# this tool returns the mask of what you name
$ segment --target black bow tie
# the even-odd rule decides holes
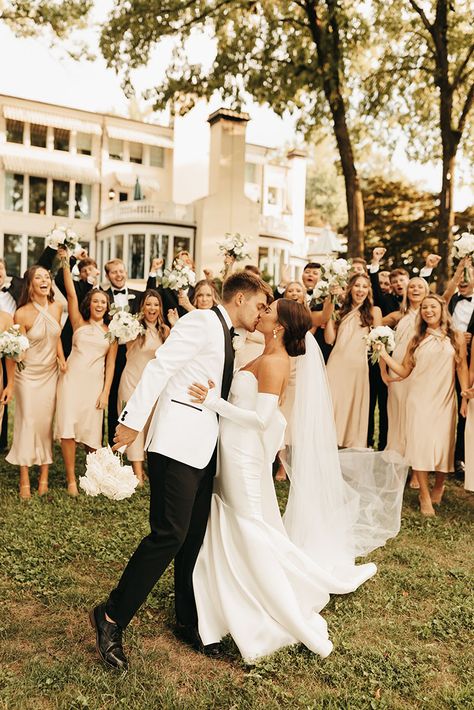
[[[3,286],[1,289],[2,292],[7,292],[9,291],[9,287]]]
[[[123,290],[113,290],[113,294],[114,296],[120,294],[126,295],[126,289],[121,289]]]
[[[307,291],[307,295],[310,296],[314,295],[313,294],[313,289],[308,289]]]
[[[458,297],[458,302],[465,300],[469,302],[472,302],[472,296],[468,296],[460,295]]]

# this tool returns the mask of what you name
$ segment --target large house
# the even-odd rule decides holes
[[[139,282],[146,278],[151,260],[155,256],[163,257],[168,266],[179,249],[188,249],[195,258],[198,274],[207,266],[217,271],[223,266],[217,243],[228,233],[237,232],[250,238],[251,261],[267,271],[277,281],[283,264],[290,264],[293,275],[298,276],[308,256],[308,242],[304,226],[306,170],[306,154],[296,149],[282,155],[267,147],[246,143],[246,126],[250,116],[223,109],[213,112],[201,128],[207,142],[202,166],[186,165],[186,154],[176,166],[175,141],[180,132],[174,128],[4,95],[0,95],[0,256],[5,259],[8,274],[19,274],[36,261],[44,246],[44,238],[55,225],[70,226],[102,267],[109,258],[118,257],[125,261],[130,279]],[[176,196],[187,194],[179,175],[185,175],[189,184],[195,183],[194,175],[200,175],[200,192],[189,200],[177,201]]]

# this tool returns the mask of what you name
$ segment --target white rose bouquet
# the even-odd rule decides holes
[[[124,309],[115,307],[111,309],[109,313],[112,317],[108,327],[108,331],[104,336],[111,344],[117,339],[119,346],[132,341],[145,332],[144,328],[137,315],[132,315],[126,306]]]
[[[165,288],[169,288],[175,291],[185,290],[192,286],[194,286],[196,282],[196,277],[194,271],[180,259],[177,259],[173,268],[165,270],[162,278],[161,285]]]
[[[218,244],[219,250],[227,256],[233,257],[236,261],[240,261],[251,258],[247,246],[248,240],[246,237],[242,237],[239,233],[226,233],[226,238]]]
[[[374,364],[378,363],[380,358],[380,351],[375,348],[376,344],[383,344],[389,353],[393,352],[395,345],[395,333],[389,326],[377,326],[376,327],[372,327],[369,333],[365,338],[368,353],[371,353],[370,362]]]
[[[321,269],[321,273],[322,281],[327,282],[329,293],[331,288],[338,287],[345,289],[349,280],[351,264],[346,259],[340,258],[339,259],[329,260],[323,263]],[[337,303],[338,297],[335,293],[332,296],[333,303]]]
[[[65,247],[74,253],[80,252],[82,248],[77,235],[73,230],[63,227],[54,227],[52,231],[46,236],[45,246],[57,250],[59,246]]]
[[[19,325],[13,325],[7,330],[0,334],[0,357],[8,357],[14,360],[17,364],[18,370],[21,371],[25,366],[22,360],[23,355],[30,345],[27,337],[21,334]]]
[[[111,500],[122,500],[131,496],[135,490],[139,482],[130,465],[124,466],[120,454],[113,454],[111,447],[105,447],[88,454],[86,458],[86,474],[79,478],[79,485],[88,496],[95,496],[102,494]]]
[[[316,284],[313,290],[312,300],[318,303],[323,302],[330,293],[329,288],[329,282],[321,278]]]
[[[454,241],[452,251],[452,255],[453,259],[460,260],[466,257],[474,258],[474,234],[467,232],[463,232],[459,238]],[[469,268],[465,267],[463,281],[467,284],[470,280]]]

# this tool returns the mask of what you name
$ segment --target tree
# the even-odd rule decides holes
[[[249,95],[259,102],[268,104],[281,116],[289,109],[302,112],[300,124],[308,131],[315,125],[331,126],[334,133],[344,179],[348,219],[348,246],[350,255],[362,254],[364,235],[364,209],[348,117],[348,98],[351,94],[350,75],[353,70],[358,71],[358,54],[369,38],[367,21],[357,8],[357,3],[334,0],[167,0],[159,5],[151,0],[119,0],[101,34],[101,50],[109,65],[125,73],[125,86],[129,81],[129,71],[146,63],[153,48],[166,36],[176,37],[177,43],[172,64],[168,69],[164,82],[149,93],[156,109],[164,109],[169,102],[181,102],[181,109],[192,106],[193,97],[210,97],[217,90],[230,102],[233,108],[239,109]],[[217,55],[209,70],[189,63],[186,51],[186,40],[197,27],[216,39]]]
[[[442,281],[446,280],[449,274],[454,219],[453,198],[456,164],[456,159],[463,145],[467,155],[474,147],[474,134],[472,120],[472,110],[474,102],[474,43],[473,18],[474,6],[471,0],[395,0],[390,3],[376,0],[377,22],[380,38],[387,50],[379,60],[377,69],[369,75],[365,83],[367,100],[366,108],[382,121],[390,126],[398,120],[411,138],[411,151],[413,156],[427,160],[442,158],[442,176],[437,225],[438,251],[443,259],[439,269]]]
[[[43,34],[48,35],[54,39],[67,39],[72,29],[82,29],[86,27],[88,15],[93,5],[93,0],[63,0],[59,3],[55,0],[6,0],[0,3],[0,19],[19,37],[37,36]],[[75,58],[93,58],[84,42],[80,42],[74,52],[71,48],[68,53]]]

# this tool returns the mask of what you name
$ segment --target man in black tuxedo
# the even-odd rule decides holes
[[[162,271],[164,263],[163,258],[153,258],[146,286],[147,289],[156,289],[161,296],[163,308],[163,314],[166,324],[171,327],[171,324],[168,318],[168,314],[169,310],[176,310],[179,318],[189,312],[179,303],[179,292],[168,288],[164,288],[161,284]],[[174,266],[177,260],[181,261],[194,272],[195,266],[192,257],[188,251],[182,250],[174,257],[172,266]],[[194,295],[194,288],[190,286],[187,293],[188,299],[192,302]]]
[[[139,311],[142,294],[142,292],[128,288],[126,284],[127,280],[127,274],[124,262],[119,259],[112,259],[105,264],[104,269],[111,286],[105,290],[110,299],[111,305],[121,308],[128,307],[131,313],[135,314]],[[108,428],[108,442],[112,447],[116,427],[118,422],[118,390],[121,376],[126,363],[126,345],[119,345],[116,360],[114,374],[109,396],[107,416]]]
[[[463,279],[458,286],[458,291],[451,299],[448,306],[449,311],[452,317],[452,324],[455,329],[462,332],[464,335],[469,357],[472,347],[472,338],[474,334],[474,267],[470,266],[470,281],[465,281],[463,271]],[[465,418],[459,414],[459,409],[462,400],[459,382],[456,376],[456,390],[458,401],[458,418],[456,435],[455,458],[455,470],[457,480],[464,480],[464,469],[465,453],[464,449],[465,439]]]

